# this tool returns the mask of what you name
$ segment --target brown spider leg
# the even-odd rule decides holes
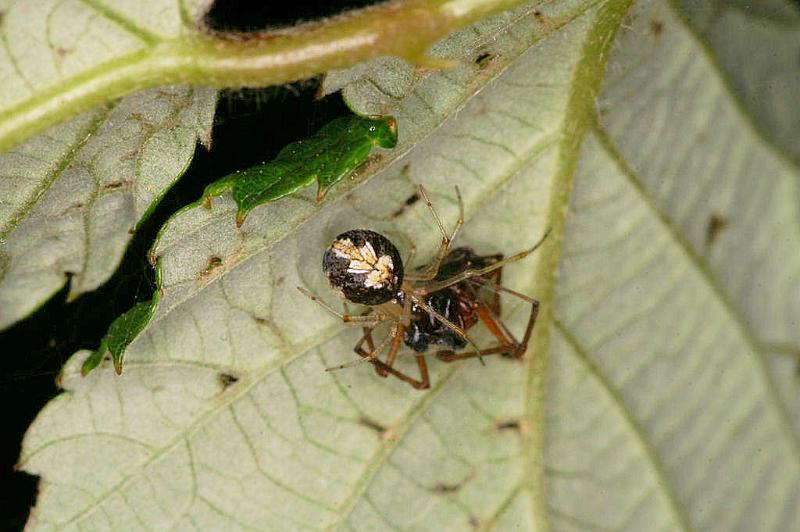
[[[442,235],[442,243],[435,259],[428,266],[422,274],[409,274],[405,277],[410,280],[419,281],[428,281],[434,279],[438,273],[440,265],[447,253],[450,246],[457,236],[464,223],[464,208],[463,199],[458,187],[455,188],[458,200],[459,210],[459,217],[453,230],[449,237],[445,230],[443,224],[431,202],[424,187],[421,184],[419,188],[421,195],[432,214]]]
[[[467,279],[478,277],[483,277],[492,272],[510,263],[523,259],[538,249],[542,244],[550,233],[549,228],[536,244],[532,247],[484,268],[472,269],[468,269],[444,281],[434,282],[414,290],[417,295],[423,296],[440,290],[459,283]]]
[[[358,355],[358,349],[361,349],[361,345],[366,341],[369,348],[370,352],[375,351],[375,345],[372,336],[372,330],[376,327],[364,327],[363,330],[364,335],[362,337],[356,345],[355,351]]]
[[[466,282],[475,286],[479,289],[484,287],[490,290],[492,296],[490,300],[482,299],[486,305],[487,309],[507,337],[514,337],[513,333],[511,332],[500,317],[501,312],[500,292],[504,291],[498,287],[503,288],[501,284],[501,276],[502,268],[493,272],[482,278],[481,277],[468,279]]]
[[[500,313],[500,295],[497,290],[492,290],[492,299],[486,303],[496,318]],[[486,275],[486,279],[493,281],[495,285],[502,285],[502,267]],[[488,259],[492,259],[495,262],[502,260],[503,256],[500,254],[484,257]],[[469,280],[470,282],[474,282],[475,278]]]
[[[519,343],[522,350],[519,355],[520,356],[524,353],[533,330],[534,325],[537,318],[540,304],[538,300],[498,284],[495,284],[485,279],[476,278],[474,280],[498,292],[505,292],[526,302],[531,305],[531,314],[529,321],[522,339]],[[505,328],[501,321],[497,321]]]
[[[475,352],[474,356],[477,356],[483,365],[483,363],[481,351],[475,343],[469,338],[464,330],[460,327],[446,318],[429,305],[412,295],[411,298],[416,305],[422,308],[441,323],[453,331],[473,348]]]
[[[385,347],[389,341],[389,340],[394,338],[392,334],[388,334],[375,349],[373,349],[368,353],[362,350],[359,345],[360,341],[357,344],[360,350],[355,352],[363,357],[363,358],[336,366],[326,368],[325,371],[334,371],[348,368],[356,366],[366,362],[374,363],[379,361],[377,358],[377,353]]]
[[[399,343],[402,338],[402,332],[410,323],[411,318],[412,300],[407,297],[404,302],[403,308],[399,324],[403,326],[399,333],[396,336],[396,342]],[[385,364],[390,367],[393,367],[400,346],[398,344],[398,348],[389,350]],[[387,374],[382,367],[376,366],[375,370],[378,375],[385,378]],[[392,331],[399,331],[396,328]]]
[[[476,280],[498,292],[503,291],[522,299],[531,305],[531,311],[522,341],[517,341],[501,320],[497,318],[486,303],[481,303],[477,310],[478,317],[485,324],[487,328],[500,342],[500,346],[493,348],[482,350],[482,355],[488,355],[507,352],[516,358],[522,357],[525,352],[537,318],[539,309],[539,302],[523,294],[501,286],[484,279],[476,278]],[[447,362],[475,357],[475,353],[470,352],[458,353],[451,351],[439,351],[436,356],[441,360]]]
[[[409,376],[376,358],[370,359],[370,353],[365,352],[362,346],[365,341],[369,344],[372,344],[371,331],[373,329],[365,328],[365,334],[359,342],[355,345],[354,351],[359,355],[373,364],[380,375],[386,377],[389,373],[417,389],[426,389],[430,387],[430,382],[429,375],[425,358],[421,355],[416,355],[416,361],[420,371],[420,380],[413,379]],[[401,346],[399,339],[402,339],[402,325],[398,325],[399,329],[394,335],[387,359],[395,360],[397,352]]]
[[[382,314],[373,314],[359,315],[343,314],[337,311],[324,302],[307,290],[298,286],[297,289],[311,300],[315,302],[331,314],[341,319],[343,323],[351,323],[361,325],[367,324],[376,325],[385,319]]]

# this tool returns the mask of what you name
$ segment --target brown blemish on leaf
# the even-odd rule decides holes
[[[396,437],[394,430],[390,427],[386,427],[375,421],[363,416],[358,419],[359,424],[376,432],[380,439],[384,441],[394,441]]]
[[[207,267],[200,273],[200,280],[204,280],[213,275],[217,269],[223,265],[223,259],[217,256],[213,256],[209,258]]]
[[[223,392],[224,391],[239,381],[238,377],[230,373],[223,373],[218,374],[218,380],[222,387]]]
[[[239,251],[225,258],[214,255],[210,257],[206,268],[199,273],[198,277],[198,283],[205,284],[236,263],[240,257],[240,252]]]
[[[469,520],[469,525],[474,529],[479,529],[481,525],[481,523],[479,519],[475,516],[474,515],[470,515]]]
[[[528,429],[527,422],[523,419],[512,419],[508,420],[500,421],[494,424],[493,430],[497,432],[506,431],[515,431],[522,435],[526,434]]]
[[[420,196],[418,191],[413,194],[407,198],[402,206],[392,213],[392,219],[400,216],[410,207],[419,201]]]
[[[73,204],[66,208],[63,212],[64,215],[79,211],[83,209],[85,205],[82,201],[77,203]]]
[[[387,427],[384,426],[368,418],[362,416],[357,420],[361,425],[373,430],[382,436],[387,430]]]
[[[707,223],[706,230],[705,246],[708,248],[715,242],[718,236],[727,226],[729,222],[727,217],[716,213],[713,213],[709,218]]]
[[[663,22],[656,20],[652,20],[650,23],[650,29],[653,35],[658,36],[659,36],[663,33],[664,27],[664,26]]]
[[[459,482],[455,484],[439,483],[430,490],[435,493],[447,495],[456,493],[462,489],[469,481],[471,481],[475,474],[473,470],[473,472],[471,472]]]
[[[111,191],[116,190],[128,187],[133,183],[129,180],[117,180],[112,182],[102,185],[101,190],[104,191]]]
[[[487,52],[483,52],[475,58],[474,63],[478,66],[479,70],[484,68],[494,59],[495,55],[491,53]]]

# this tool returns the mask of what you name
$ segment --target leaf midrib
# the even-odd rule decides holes
[[[574,68],[562,126],[563,138],[548,208],[552,242],[542,248],[542,258],[534,275],[535,285],[542,288],[541,300],[540,325],[531,339],[528,351],[534,359],[529,359],[524,388],[525,404],[524,417],[530,428],[523,454],[525,465],[523,477],[527,479],[533,522],[548,527],[548,509],[545,492],[544,454],[544,406],[547,359],[549,352],[556,279],[565,231],[570,196],[579,158],[581,146],[592,119],[594,101],[599,91],[615,35],[632,0],[611,0],[596,10],[584,38],[581,54]]]

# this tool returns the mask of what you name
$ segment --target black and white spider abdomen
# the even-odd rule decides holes
[[[336,237],[323,256],[323,270],[331,286],[348,300],[358,304],[377,305],[388,302],[396,298],[403,282],[403,264],[398,250],[386,237],[373,231],[361,229],[356,229],[342,233]]]

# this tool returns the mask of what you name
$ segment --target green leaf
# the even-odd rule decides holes
[[[157,290],[151,300],[137,303],[130,309],[115,319],[110,325],[106,334],[102,339],[97,350],[85,359],[81,368],[81,375],[85,377],[90,372],[99,366],[107,354],[111,355],[112,362],[117,375],[122,373],[124,353],[128,346],[146,326],[152,317],[159,299],[160,291]],[[160,284],[160,266],[156,264],[156,282]]]
[[[122,355],[129,344],[144,328],[151,318],[155,306],[153,301],[147,301],[138,303],[114,320],[110,326],[107,333],[101,341],[100,347],[91,355],[85,359],[81,369],[81,374],[85,376],[99,365],[106,353],[110,353],[116,373],[122,374]]]
[[[4,328],[34,311],[70,279],[70,299],[95,289],[108,279],[116,268],[135,229],[190,164],[198,138],[208,145],[217,91],[202,88],[164,87],[131,95],[113,104],[95,109],[29,140],[0,156],[0,257],[0,328]]]
[[[267,202],[276,200],[318,182],[317,201],[321,201],[332,186],[365,162],[373,146],[377,145],[384,148],[393,148],[397,142],[397,127],[394,117],[363,117],[354,115],[339,118],[327,124],[311,137],[290,144],[283,148],[272,161],[246,169],[224,177],[207,187],[203,195],[203,203],[210,208],[212,198],[230,190],[238,207],[236,219],[237,228],[242,225],[248,213],[257,206]]]
[[[320,206],[307,191],[262,206],[238,230],[229,222],[237,205],[225,196],[213,210],[187,208],[164,228],[154,249],[163,269],[160,299],[151,322],[127,349],[124,375],[101,370],[79,377],[87,352],[74,354],[61,375],[66,392],[47,405],[24,440],[20,467],[43,478],[30,529],[283,529],[288,528],[411,529],[704,529],[787,530],[797,526],[800,479],[798,381],[778,372],[772,360],[786,361],[770,344],[798,345],[799,279],[798,169],[759,134],[705,47],[672,2],[629,3],[563,1],[532,5],[481,23],[438,44],[442,56],[463,58],[460,67],[438,72],[393,71],[389,60],[352,72],[345,94],[358,113],[383,112],[398,117],[398,147],[364,166],[358,181],[341,183]],[[421,393],[396,380],[380,380],[368,365],[332,373],[323,368],[350,360],[359,331],[345,327],[294,290],[297,284],[334,303],[318,264],[328,242],[345,228],[368,227],[386,233],[402,246],[406,235],[417,244],[420,264],[432,257],[440,237],[424,205],[404,202],[422,181],[448,227],[457,217],[454,184],[464,193],[467,220],[460,241],[483,253],[512,253],[534,243],[548,226],[554,231],[540,252],[504,269],[504,285],[541,299],[542,314],[524,362],[497,359],[446,364],[431,359],[432,389]],[[504,299],[503,320],[516,332],[526,319],[524,306]],[[401,356],[400,367],[414,369],[409,357]],[[370,98],[370,83],[384,96]],[[489,335],[474,331],[479,344]]]

